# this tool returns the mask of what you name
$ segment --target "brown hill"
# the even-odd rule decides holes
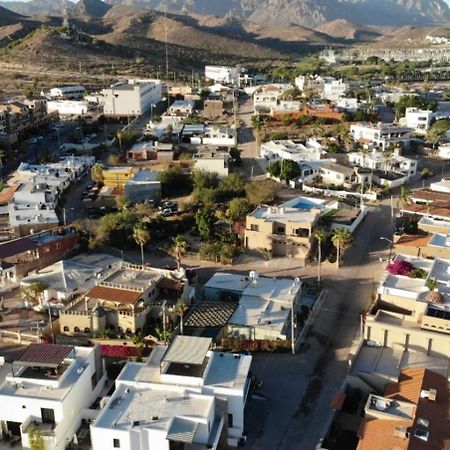
[[[344,19],[337,19],[318,26],[315,30],[335,38],[341,38],[346,40],[359,41],[371,41],[382,35],[377,31],[367,26],[358,25]]]
[[[98,18],[103,17],[107,12],[112,7],[101,0],[79,0],[77,4],[72,8],[71,12],[71,16],[88,20],[92,18]]]

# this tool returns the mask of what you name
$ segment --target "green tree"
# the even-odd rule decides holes
[[[174,167],[169,167],[163,171],[160,172],[158,178],[161,183],[162,190],[163,196],[170,196],[178,194],[186,193],[190,193],[192,189],[192,180],[190,176],[183,171],[181,167],[177,166],[172,166]]]
[[[281,171],[281,160],[276,160],[278,161],[275,161],[268,166],[266,170],[267,172],[271,177],[280,179]]]
[[[131,201],[129,200],[124,196],[117,196],[115,199],[116,206],[119,211],[122,211],[128,209],[131,205]]]
[[[337,266],[338,269],[340,265],[340,260],[342,252],[352,241],[352,237],[351,232],[344,228],[338,228],[334,230],[331,240],[333,244],[337,250],[337,258],[336,260]]]
[[[102,164],[101,163],[97,163],[92,166],[91,171],[91,177],[93,181],[99,184],[103,184],[104,180],[103,172],[104,168]]]
[[[30,450],[45,450],[45,445],[44,440],[41,433],[39,429],[34,426],[29,426],[28,429],[28,434],[29,446]]]
[[[409,189],[404,186],[401,186],[399,196],[399,207],[402,208],[407,205],[411,204],[412,200],[411,199],[411,193]]]
[[[150,240],[150,233],[146,227],[141,224],[139,224],[134,227],[133,232],[133,238],[136,243],[136,244],[140,245],[142,266],[146,265],[145,264],[144,251],[144,247]]]
[[[391,162],[392,157],[394,153],[394,147],[391,144],[382,151],[382,158],[384,166],[385,172],[385,174],[387,174],[389,166]]]
[[[256,206],[260,204],[272,203],[275,199],[277,195],[281,188],[281,186],[273,180],[267,179],[265,180],[256,182],[248,183],[245,188],[247,197],[251,205]]]
[[[242,221],[250,211],[251,207],[250,203],[247,198],[233,198],[229,203],[228,207],[226,211],[226,215],[229,220],[233,222],[238,221]]]
[[[180,234],[172,238],[172,244],[170,248],[169,249],[169,254],[171,254],[175,259],[177,264],[177,268],[179,269],[181,264],[181,260],[182,258],[187,252],[189,248],[189,244],[185,238],[181,235]]]
[[[243,177],[239,174],[235,173],[231,173],[220,180],[218,187],[219,197],[222,201],[227,199],[231,197],[237,197],[241,196],[245,194],[245,181]]]
[[[193,179],[194,189],[214,188],[213,189],[218,187],[219,183],[219,179],[218,174],[214,172],[210,172],[202,170],[194,171]]]
[[[233,147],[229,150],[229,154],[231,158],[236,165],[239,165],[241,162],[241,149],[240,151],[237,147]]]
[[[44,292],[47,288],[47,285],[41,282],[35,282],[37,283],[33,283],[26,287],[21,288],[23,297],[30,301],[34,304],[41,304],[42,300],[42,296]]]
[[[129,243],[132,236],[134,228],[139,221],[138,217],[132,210],[125,210],[117,213],[108,214],[100,218],[98,229],[96,232],[96,237],[99,242],[104,242],[123,247]]]
[[[295,161],[291,160],[282,160],[281,166],[280,177],[281,179],[286,181],[290,181],[300,176],[301,174],[301,170],[299,166]]]
[[[442,119],[437,121],[428,129],[426,137],[427,141],[431,143],[434,151],[436,146],[443,138],[447,132],[450,128],[450,119]]]
[[[214,209],[210,207],[206,207],[201,209],[196,213],[195,218],[196,224],[200,235],[202,239],[209,240],[214,236],[216,218],[215,217]]]
[[[421,172],[421,178],[424,179],[430,178],[432,176],[432,172],[428,167],[424,167]]]
[[[322,228],[318,228],[315,232],[315,237],[317,241],[318,251],[318,283],[320,286],[321,280],[321,273],[322,251],[322,244],[325,240],[327,237],[327,232]]]

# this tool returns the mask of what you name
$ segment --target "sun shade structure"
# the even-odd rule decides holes
[[[161,362],[164,363],[172,363],[190,365],[201,365],[205,358],[210,347],[212,340],[211,338],[203,338],[192,336],[176,336],[174,340],[166,352]]]
[[[73,346],[49,344],[30,344],[18,358],[14,361],[14,365],[29,367],[58,368],[61,364],[75,348]]]

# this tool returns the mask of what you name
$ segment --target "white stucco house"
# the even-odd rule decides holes
[[[244,432],[244,410],[250,385],[249,372],[252,357],[247,355],[210,351],[212,339],[208,338],[180,335],[168,346],[155,346],[146,363],[128,362],[116,380],[116,389],[113,395],[109,398],[91,429],[92,450],[112,450],[116,448],[128,450],[163,450],[193,448],[203,448],[216,449],[220,441],[233,447],[237,446]]]
[[[99,347],[76,347],[65,345],[43,344],[31,344],[7,367],[8,373],[0,389],[0,411],[1,435],[10,435],[12,439],[20,439],[21,447],[27,450],[30,446],[28,434],[31,428],[37,429],[44,440],[45,450],[64,450],[74,439],[83,419],[95,418],[95,410],[88,410],[103,389],[106,378]]]

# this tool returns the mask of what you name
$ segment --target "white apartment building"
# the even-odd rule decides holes
[[[206,448],[217,449],[219,443],[225,441],[229,446],[236,447],[244,433],[244,410],[250,384],[249,373],[252,356],[210,351],[212,339],[208,338],[178,335],[169,346],[155,346],[146,363],[128,362],[116,380],[116,389],[105,405],[91,428],[91,440],[93,450],[106,450],[119,448],[125,450],[158,450]]]
[[[104,109],[104,114],[111,116],[137,116],[149,110],[152,104],[156,104],[162,100],[162,85],[160,80],[130,80],[124,84],[123,82],[115,84],[108,88],[101,91],[103,97]]]
[[[280,83],[274,84],[260,86],[253,95],[253,101],[255,112],[266,111],[270,111],[277,108],[278,102],[281,98],[284,92],[293,87],[289,84],[285,84]]]
[[[99,347],[76,347],[65,345],[41,344],[31,344],[22,352],[12,364],[8,365],[9,372],[0,388],[0,401],[2,406],[0,413],[1,433],[20,439],[22,449],[30,449],[28,432],[33,428],[38,430],[43,439],[46,450],[63,450],[72,442],[83,419],[91,419],[95,417],[95,410],[88,409],[98,396],[103,388],[106,378]]]
[[[61,116],[69,116],[74,115],[79,116],[88,114],[89,105],[88,101],[82,100],[79,101],[75,100],[53,100],[47,102],[48,113],[57,112]]]
[[[228,152],[213,150],[205,149],[193,155],[193,160],[195,164],[195,170],[205,171],[209,172],[216,173],[221,177],[226,177],[229,173],[229,165],[230,157]]]
[[[431,121],[434,115],[434,113],[430,110],[423,110],[416,108],[406,108],[405,114],[404,118],[400,120],[400,123],[405,126],[412,129],[417,133],[425,133],[431,125]]]
[[[362,122],[350,125],[350,133],[355,141],[366,143],[371,143],[383,149],[383,150],[390,145],[405,144],[411,140],[413,130],[411,128],[405,127],[399,125],[383,123],[374,124]]]
[[[316,94],[322,94],[324,87],[324,79],[320,76],[303,75],[296,77],[294,82],[295,86],[303,92],[306,90],[310,90]]]
[[[279,140],[262,143],[261,148],[261,156],[270,162],[273,162],[281,159],[292,160],[296,162],[305,162],[317,161],[321,159],[322,155],[326,154],[325,147],[315,140],[310,137],[306,143],[290,140]]]
[[[63,86],[61,87],[57,87],[50,89],[49,94],[51,98],[70,99],[78,99],[83,98],[86,91],[84,87],[80,86]]]
[[[348,90],[348,84],[342,80],[338,80],[332,77],[325,77],[324,79],[323,90],[321,94],[322,98],[327,99],[325,100],[335,101],[343,97]]]
[[[206,65],[205,68],[205,79],[212,80],[217,83],[229,84],[234,85],[238,85],[239,81],[240,70],[239,67],[220,66],[210,65]]]

